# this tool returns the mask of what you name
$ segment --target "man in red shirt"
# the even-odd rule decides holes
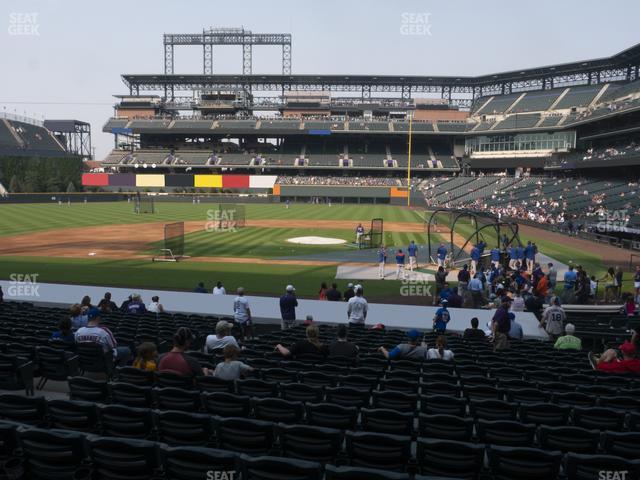
[[[595,366],[596,370],[614,373],[631,373],[640,375],[640,359],[635,358],[636,350],[635,344],[626,340],[619,348],[622,355],[622,360],[618,359],[615,350],[611,349],[606,350],[595,362]]]

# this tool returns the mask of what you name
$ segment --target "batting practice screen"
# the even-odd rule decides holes
[[[171,251],[174,257],[184,256],[184,222],[175,222],[177,223],[165,224],[164,229],[164,249]]]
[[[154,198],[150,196],[146,195],[142,195],[138,193],[135,199],[134,213],[139,214],[151,214],[155,213],[154,208]]]
[[[383,218],[375,218],[371,220],[370,240],[370,244],[372,248],[377,248],[383,244]]]

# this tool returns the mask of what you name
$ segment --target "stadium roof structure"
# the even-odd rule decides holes
[[[402,99],[410,99],[413,93],[435,93],[452,102],[465,106],[470,105],[469,96],[473,99],[483,96],[534,90],[544,90],[556,87],[584,84],[588,85],[608,82],[637,80],[640,76],[640,43],[609,57],[477,76],[334,75],[289,75],[231,74],[224,75],[204,74],[123,74],[122,78],[131,95],[138,95],[144,91],[164,91],[164,97],[169,100],[175,98],[175,91],[201,90],[278,91],[284,93],[290,91],[325,91],[358,92],[365,98],[369,98],[371,93],[384,92],[400,93]],[[466,94],[467,98],[453,99],[454,94]]]

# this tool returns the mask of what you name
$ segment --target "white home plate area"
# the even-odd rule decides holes
[[[347,243],[345,239],[325,237],[315,236],[305,236],[303,237],[298,237],[287,239],[287,242],[298,244],[315,245],[337,245]]]

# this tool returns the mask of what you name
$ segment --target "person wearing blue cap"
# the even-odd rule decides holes
[[[382,353],[384,357],[390,360],[410,359],[415,360],[425,360],[428,349],[420,344],[422,335],[418,330],[413,329],[406,332],[407,339],[407,343],[401,343],[389,351],[383,346],[379,347],[378,351]]]
[[[509,312],[508,316],[510,323],[510,327],[509,331],[507,335],[510,340],[523,340],[523,331],[522,327],[516,320],[516,316],[514,312]]]
[[[450,313],[447,308],[448,304],[448,300],[441,300],[441,306],[436,312],[433,319],[433,328],[435,332],[441,334],[445,333],[447,326],[450,320]]]

